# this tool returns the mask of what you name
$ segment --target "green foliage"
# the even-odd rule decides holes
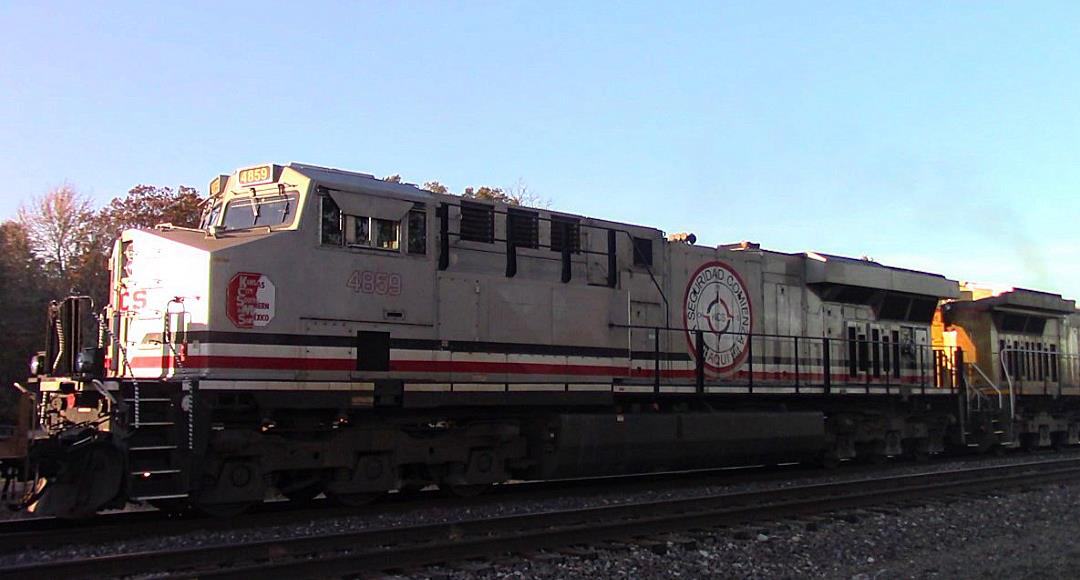
[[[437,181],[431,181],[424,183],[422,189],[438,194],[446,194],[450,191],[446,186]]]
[[[54,293],[43,262],[34,252],[29,234],[24,226],[15,221],[0,222],[0,302],[3,306],[3,312],[0,318],[0,394],[10,394],[12,382],[25,382],[28,374],[28,363],[31,356],[40,349],[46,322],[46,311],[49,299]]]
[[[169,223],[181,227],[197,227],[201,214],[203,200],[196,189],[182,185],[177,189],[147,185],[136,185],[125,196],[115,198],[94,216],[95,229],[100,241],[110,248],[113,240],[125,229],[134,228],[150,228],[161,223]]]
[[[461,196],[476,199],[490,201],[497,201],[505,203],[510,203],[509,199],[504,192],[502,188],[485,186],[482,186],[478,188],[466,187]]]

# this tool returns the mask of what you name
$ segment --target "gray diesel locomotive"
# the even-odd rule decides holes
[[[948,448],[1077,444],[1077,316],[1074,302],[1021,290],[980,296],[941,276],[819,253],[781,254],[749,244],[697,247],[691,235],[666,236],[657,229],[429,192],[362,174],[294,163],[251,167],[215,179],[201,229],[171,227],[125,231],[116,242],[110,264],[110,302],[100,311],[83,296],[54,303],[46,350],[33,361],[38,424],[28,459],[35,480],[25,501],[37,512],[77,517],[131,502],[225,514],[239,512],[275,491],[297,501],[324,494],[348,505],[433,483],[464,495],[510,479],[543,479],[766,462],[875,459],[904,454],[919,458]]]

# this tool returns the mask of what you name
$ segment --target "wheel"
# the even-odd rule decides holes
[[[216,458],[210,463],[210,467],[203,475],[202,483],[193,493],[191,502],[196,511],[213,517],[224,518],[234,517],[263,502],[267,492],[269,478],[264,475],[260,465],[249,457],[237,458]]]
[[[338,493],[327,491],[326,494],[329,499],[340,505],[353,508],[368,505],[383,494],[377,492],[355,493]]]

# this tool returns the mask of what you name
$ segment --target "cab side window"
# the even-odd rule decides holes
[[[320,240],[322,245],[371,248],[396,252],[400,250],[401,225],[399,221],[368,216],[345,214],[331,196],[326,195],[321,198],[321,227]]]
[[[370,246],[370,221],[368,217],[364,216],[346,216],[345,220],[346,224],[346,244],[350,246]]]
[[[372,218],[370,227],[372,238],[371,237],[372,246],[379,249],[399,251],[400,227],[399,222],[385,219]]]
[[[341,246],[344,240],[342,228],[342,215],[340,209],[331,197],[325,195],[321,197],[321,243],[325,245],[330,245]]]
[[[425,255],[427,247],[427,240],[426,207],[421,203],[416,203],[413,208],[408,214],[408,244],[407,249],[408,253],[416,255]]]
[[[346,215],[346,242],[348,246],[370,247],[378,249],[395,251],[399,250],[399,222],[384,219],[361,216]]]

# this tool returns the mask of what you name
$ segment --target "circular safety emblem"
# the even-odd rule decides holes
[[[750,298],[743,280],[731,267],[721,262],[714,261],[703,264],[689,279],[684,302],[684,323],[690,352],[696,357],[696,336],[698,330],[702,331],[704,358],[704,363],[707,369],[717,373],[725,372],[740,364],[745,356],[752,325]]]

